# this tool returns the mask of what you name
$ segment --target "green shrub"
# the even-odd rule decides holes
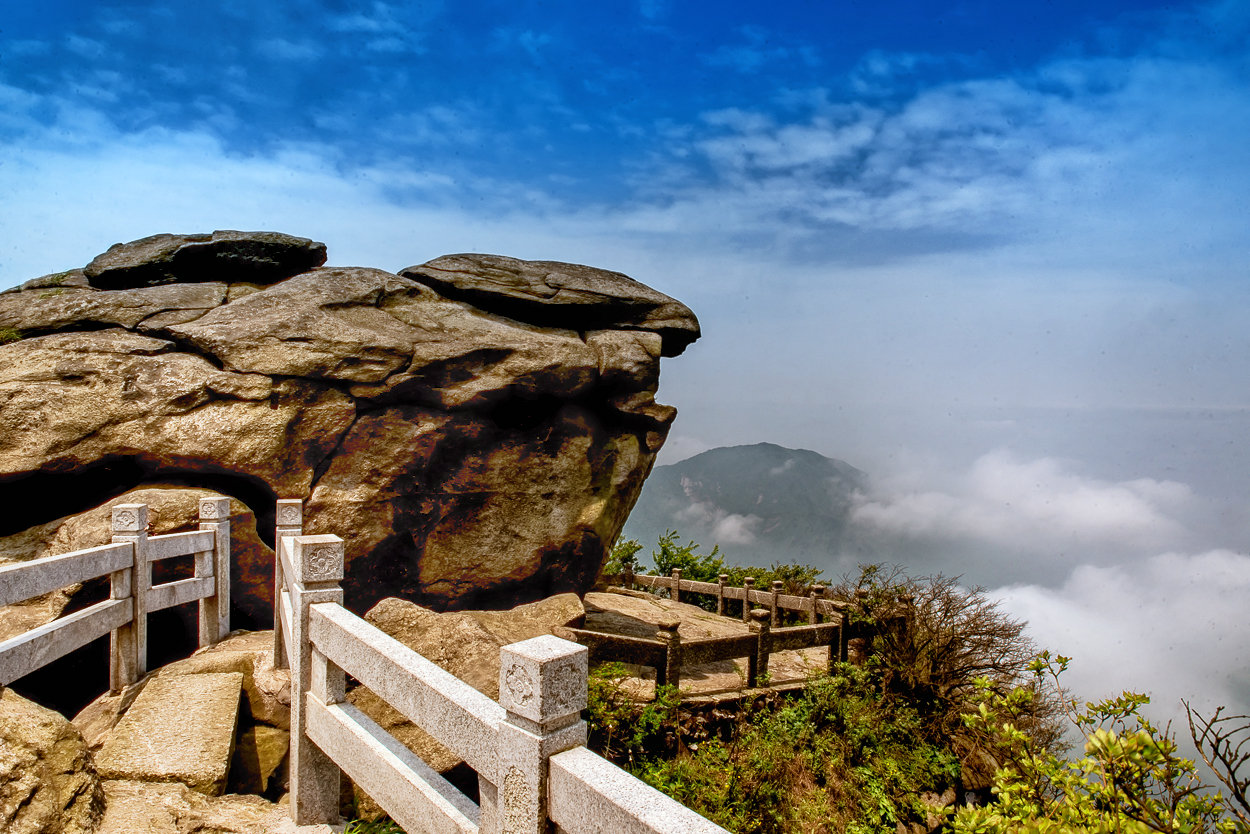
[[[761,834],[893,831],[899,823],[924,822],[927,813],[918,796],[921,791],[941,792],[958,781],[959,765],[952,752],[921,739],[919,715],[900,702],[882,697],[868,671],[841,664],[836,676],[814,678],[802,694],[771,709],[743,709],[728,738],[711,738],[670,759],[650,758],[634,771],[652,785],[736,834]]]
[[[7,327],[0,327],[0,345],[18,341],[23,338],[21,332],[15,329]]]
[[[1022,687],[1004,695],[995,691],[988,680],[983,682],[978,709],[965,717],[968,726],[991,738],[1001,766],[994,779],[995,802],[980,808],[959,808],[950,821],[954,834],[1110,834],[1114,832],[1126,834],[1190,834],[1247,832],[1246,820],[1232,802],[1204,786],[1193,761],[1179,756],[1176,743],[1168,728],[1160,730],[1139,712],[1150,698],[1126,691],[1119,697],[1080,706],[1074,698],[1064,701],[1068,717],[1085,738],[1084,757],[1071,762],[1040,746],[1017,726],[1017,719],[1027,711],[1034,692]],[[1038,679],[1049,677],[1056,681],[1070,659],[1042,652],[1031,666]]]

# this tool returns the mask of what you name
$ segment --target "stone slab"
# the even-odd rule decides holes
[[[148,683],[112,733],[96,758],[101,778],[113,780],[121,779],[154,782],[180,782],[207,796],[220,796],[225,789],[233,750],[244,676],[239,671],[170,677],[159,676]]]

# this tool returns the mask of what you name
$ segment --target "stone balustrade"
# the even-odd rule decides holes
[[[199,604],[199,647],[215,644],[229,633],[230,565],[230,523],[229,498],[211,497],[200,500],[198,531],[148,537],[148,507],[144,504],[118,504],[112,510],[112,543],[0,568],[0,606],[21,602],[73,584],[109,575],[111,598],[0,643],[0,685],[5,685],[105,635],[110,635],[110,690],[116,692],[138,680],[147,670],[147,613],[198,600]],[[151,563],[180,556],[194,556],[194,575],[190,578],[152,586]]]
[[[555,827],[569,834],[595,834],[608,830],[633,834],[727,834],[722,829],[586,749],[586,726],[580,715],[587,704],[587,648],[554,636],[543,636],[505,646],[501,653],[498,703],[342,607],[343,541],[336,536],[301,536],[297,501],[282,501],[278,514],[277,560],[275,565],[278,649],[290,664],[292,687],[290,807],[295,824],[337,823],[341,773],[346,773],[407,831],[437,834],[547,834]],[[478,774],[479,803],[472,801],[345,699],[345,675],[352,676],[466,762]]]

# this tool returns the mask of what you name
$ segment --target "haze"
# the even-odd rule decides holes
[[[661,399],[681,409],[661,463],[720,446],[766,441],[842,459],[874,476],[856,519],[893,544],[901,563],[923,558],[996,591],[1045,646],[1077,657],[1069,684],[1088,697],[1128,688],[1153,690],[1157,703],[1250,703],[1248,599],[1250,355],[1250,8],[1246,4],[907,2],[856,4],[665,2],[266,3],[61,2],[9,8],[0,42],[0,287],[83,264],[113,243],[157,233],[269,228],[326,241],[332,263],[398,269],[448,252],[477,251],[590,264],[624,272],[688,303],[701,316],[705,338],[664,366]]]

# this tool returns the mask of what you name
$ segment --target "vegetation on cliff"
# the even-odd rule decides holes
[[[672,692],[660,691],[654,704],[636,705],[622,692],[623,669],[608,664],[591,673],[591,745],[648,782],[735,833],[950,831],[959,834],[1223,833],[1250,832],[1246,769],[1250,769],[1250,718],[1217,712],[1207,719],[1189,710],[1191,735],[1202,758],[1222,784],[1223,793],[1204,783],[1195,761],[1184,758],[1169,727],[1156,727],[1140,711],[1149,698],[1129,692],[1111,700],[1082,704],[1063,690],[1058,680],[1069,659],[1036,650],[1024,633],[1024,624],[1008,617],[980,588],[964,588],[950,577],[913,578],[898,570],[867,565],[857,577],[834,585],[834,596],[856,602],[859,621],[884,624],[901,597],[912,602],[907,629],[879,627],[862,666],[839,665],[832,677],[816,676],[801,694],[747,697],[738,709],[700,710],[682,706]],[[655,574],[681,567],[685,576],[705,581],[735,570],[747,575],[812,582],[820,573],[808,566],[727,569],[715,548],[708,555],[669,532],[652,555]],[[638,544],[627,540],[615,549],[611,568],[637,564]],[[1065,739],[1073,729],[1082,740],[1083,756],[1071,759]]]

